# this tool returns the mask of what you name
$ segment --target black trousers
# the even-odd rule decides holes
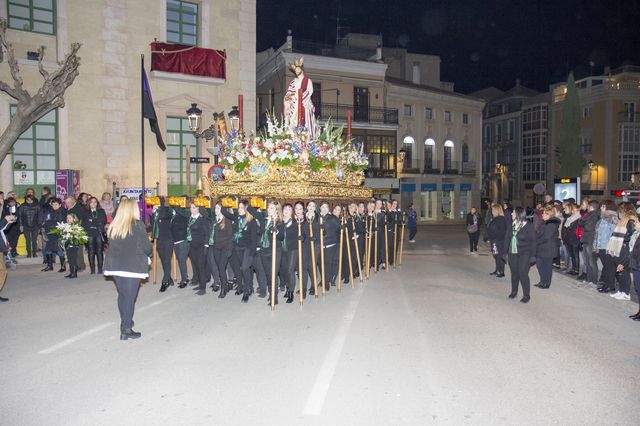
[[[140,279],[138,278],[123,277],[119,276],[114,276],[115,283],[118,294],[118,305],[121,321],[121,330],[124,331],[132,328],[134,324],[133,319],[135,304],[140,284]]]
[[[320,254],[320,246],[318,243],[306,242],[303,245],[303,260],[305,268],[306,273],[303,274],[303,287],[306,291],[307,287],[307,281],[310,280],[310,286],[313,286],[314,280],[314,268],[316,273],[316,282],[321,284],[321,278],[320,273],[318,267],[320,264],[319,258]],[[311,255],[311,244],[314,244],[314,256]]]
[[[325,278],[326,282],[323,283],[325,290],[329,290],[331,285],[334,284],[337,276],[338,266],[338,253],[339,249],[338,244],[336,244],[329,247],[325,247],[324,252],[324,256]],[[321,281],[321,275],[320,278]]]
[[[568,256],[571,261],[571,267],[573,271],[578,272],[579,272],[580,268],[580,258],[579,256],[580,250],[578,245],[570,244],[566,244],[566,247],[568,252]]]
[[[602,278],[604,282],[604,287],[607,289],[615,289],[616,263],[615,258],[608,254],[606,254],[606,250],[599,250],[599,255],[603,263]]]
[[[36,255],[37,249],[37,239],[39,228],[35,227],[27,227],[23,227],[23,231],[25,239],[27,254],[30,257]]]
[[[268,284],[266,272],[263,265],[262,260],[260,253],[261,250],[258,250],[254,258],[252,266],[255,273],[258,285],[259,293],[262,294],[266,294],[267,290],[267,286]]]
[[[172,281],[171,272],[172,274],[172,266],[173,244],[172,240],[165,240],[157,239],[157,254],[159,257],[162,265],[163,273],[163,277],[162,282],[164,283]]]
[[[283,257],[286,261],[287,289],[292,292],[294,291],[298,281],[296,277],[296,272],[298,269],[299,259],[298,252],[297,248],[294,250],[289,250],[283,253]]]
[[[283,290],[289,287],[289,277],[288,273],[289,251],[285,252],[283,249],[280,258],[280,264],[278,270],[277,275],[279,282],[278,287]]]
[[[189,251],[189,257],[191,261],[193,274],[193,281],[199,283],[199,289],[206,289],[206,284],[208,280],[209,274],[207,274],[206,261],[206,254],[204,245],[196,245],[190,242]]]
[[[182,241],[178,243],[174,243],[173,247],[180,272],[181,278],[181,282],[186,282],[189,280],[188,275],[187,263],[186,262],[189,252],[189,242],[185,241]]]
[[[214,246],[213,250],[213,254],[217,267],[218,273],[218,277],[223,288],[229,289],[227,274],[227,266],[229,262],[231,255],[231,251],[218,248]]]
[[[553,258],[549,258],[537,257],[536,260],[536,265],[540,278],[540,283],[547,285],[547,286],[551,284],[552,277],[553,271]]]
[[[6,232],[7,241],[8,241],[11,247],[11,254],[15,257],[17,254],[17,245],[19,237],[21,232],[17,223],[12,224]]]
[[[214,254],[214,246],[205,247],[205,251],[206,267],[207,278],[212,277],[214,283],[218,284],[221,282],[220,278],[220,274]]]
[[[68,261],[70,268],[78,268],[79,266],[77,261],[78,257],[79,247],[73,246],[67,246],[66,251],[67,253]]]
[[[94,235],[89,237],[87,244],[88,254],[88,258],[91,271],[93,273],[95,272],[96,260],[97,259],[98,268],[101,272],[104,258],[104,246],[101,234],[98,236]]]
[[[530,261],[530,256],[527,254],[509,254],[508,257],[509,266],[511,273],[511,277],[512,293],[517,294],[518,292],[519,284],[521,284],[523,291],[523,295],[528,298],[530,294],[530,281],[529,277]]]
[[[623,293],[630,294],[631,282],[631,273],[629,267],[625,267],[623,271],[616,273],[619,285],[619,291]],[[619,258],[615,258],[616,269],[619,262]]]
[[[237,282],[238,288],[246,295],[250,295],[253,291],[252,267],[255,254],[255,248],[250,248],[234,247],[232,266]]]
[[[481,232],[477,231],[472,233],[468,231],[469,243],[470,251],[473,252],[477,252],[478,248],[479,235],[480,233]]]
[[[494,254],[493,257],[494,257],[495,265],[495,271],[499,274],[504,274],[505,264],[504,256],[500,254]]]
[[[417,233],[417,227],[409,227],[409,240],[414,240],[415,237]]]
[[[272,258],[273,260],[272,248],[262,248],[259,253],[262,264],[266,277],[267,290],[271,294],[272,284]],[[280,272],[280,268],[282,259],[282,251],[280,246],[277,242],[276,248],[275,275],[276,279],[275,288],[276,295],[278,294],[279,288],[277,281]]]

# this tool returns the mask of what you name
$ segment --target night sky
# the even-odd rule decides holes
[[[542,91],[548,90],[549,84],[564,80],[571,69],[578,79],[589,75],[593,63],[593,74],[601,73],[606,64],[613,68],[626,64],[640,65],[640,0],[543,0],[419,0],[413,1],[385,0],[257,0],[257,30],[258,50],[281,46],[290,27],[295,37],[334,44],[336,39],[336,17],[341,16],[342,35],[351,32],[382,34],[386,46],[407,47],[411,52],[441,55],[442,61],[442,80],[454,82],[457,91],[467,93],[492,85],[505,90],[513,86],[517,77],[524,85]]]

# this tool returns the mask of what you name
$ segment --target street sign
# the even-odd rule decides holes
[[[536,195],[544,195],[546,191],[546,186],[543,182],[539,182],[535,184],[533,190]]]
[[[201,164],[203,163],[208,164],[209,162],[209,158],[207,157],[190,157],[190,163],[193,164]]]

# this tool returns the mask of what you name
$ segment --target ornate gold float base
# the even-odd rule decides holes
[[[343,200],[347,201],[358,200],[365,200],[370,199],[373,195],[372,189],[361,186],[339,185],[331,185],[323,183],[305,182],[264,182],[248,181],[244,182],[236,181],[231,182],[225,181],[218,183],[214,183],[206,177],[203,177],[204,182],[209,185],[211,197],[216,198],[231,196],[237,196],[242,198],[259,197],[294,200]]]

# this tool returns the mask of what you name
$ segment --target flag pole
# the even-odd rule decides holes
[[[145,143],[144,136],[144,54],[141,54],[141,111],[140,110],[141,116],[141,184],[142,186],[141,191],[142,200],[142,215],[141,219],[143,223],[145,223],[146,209],[146,202],[145,179],[145,151],[144,147]]]

